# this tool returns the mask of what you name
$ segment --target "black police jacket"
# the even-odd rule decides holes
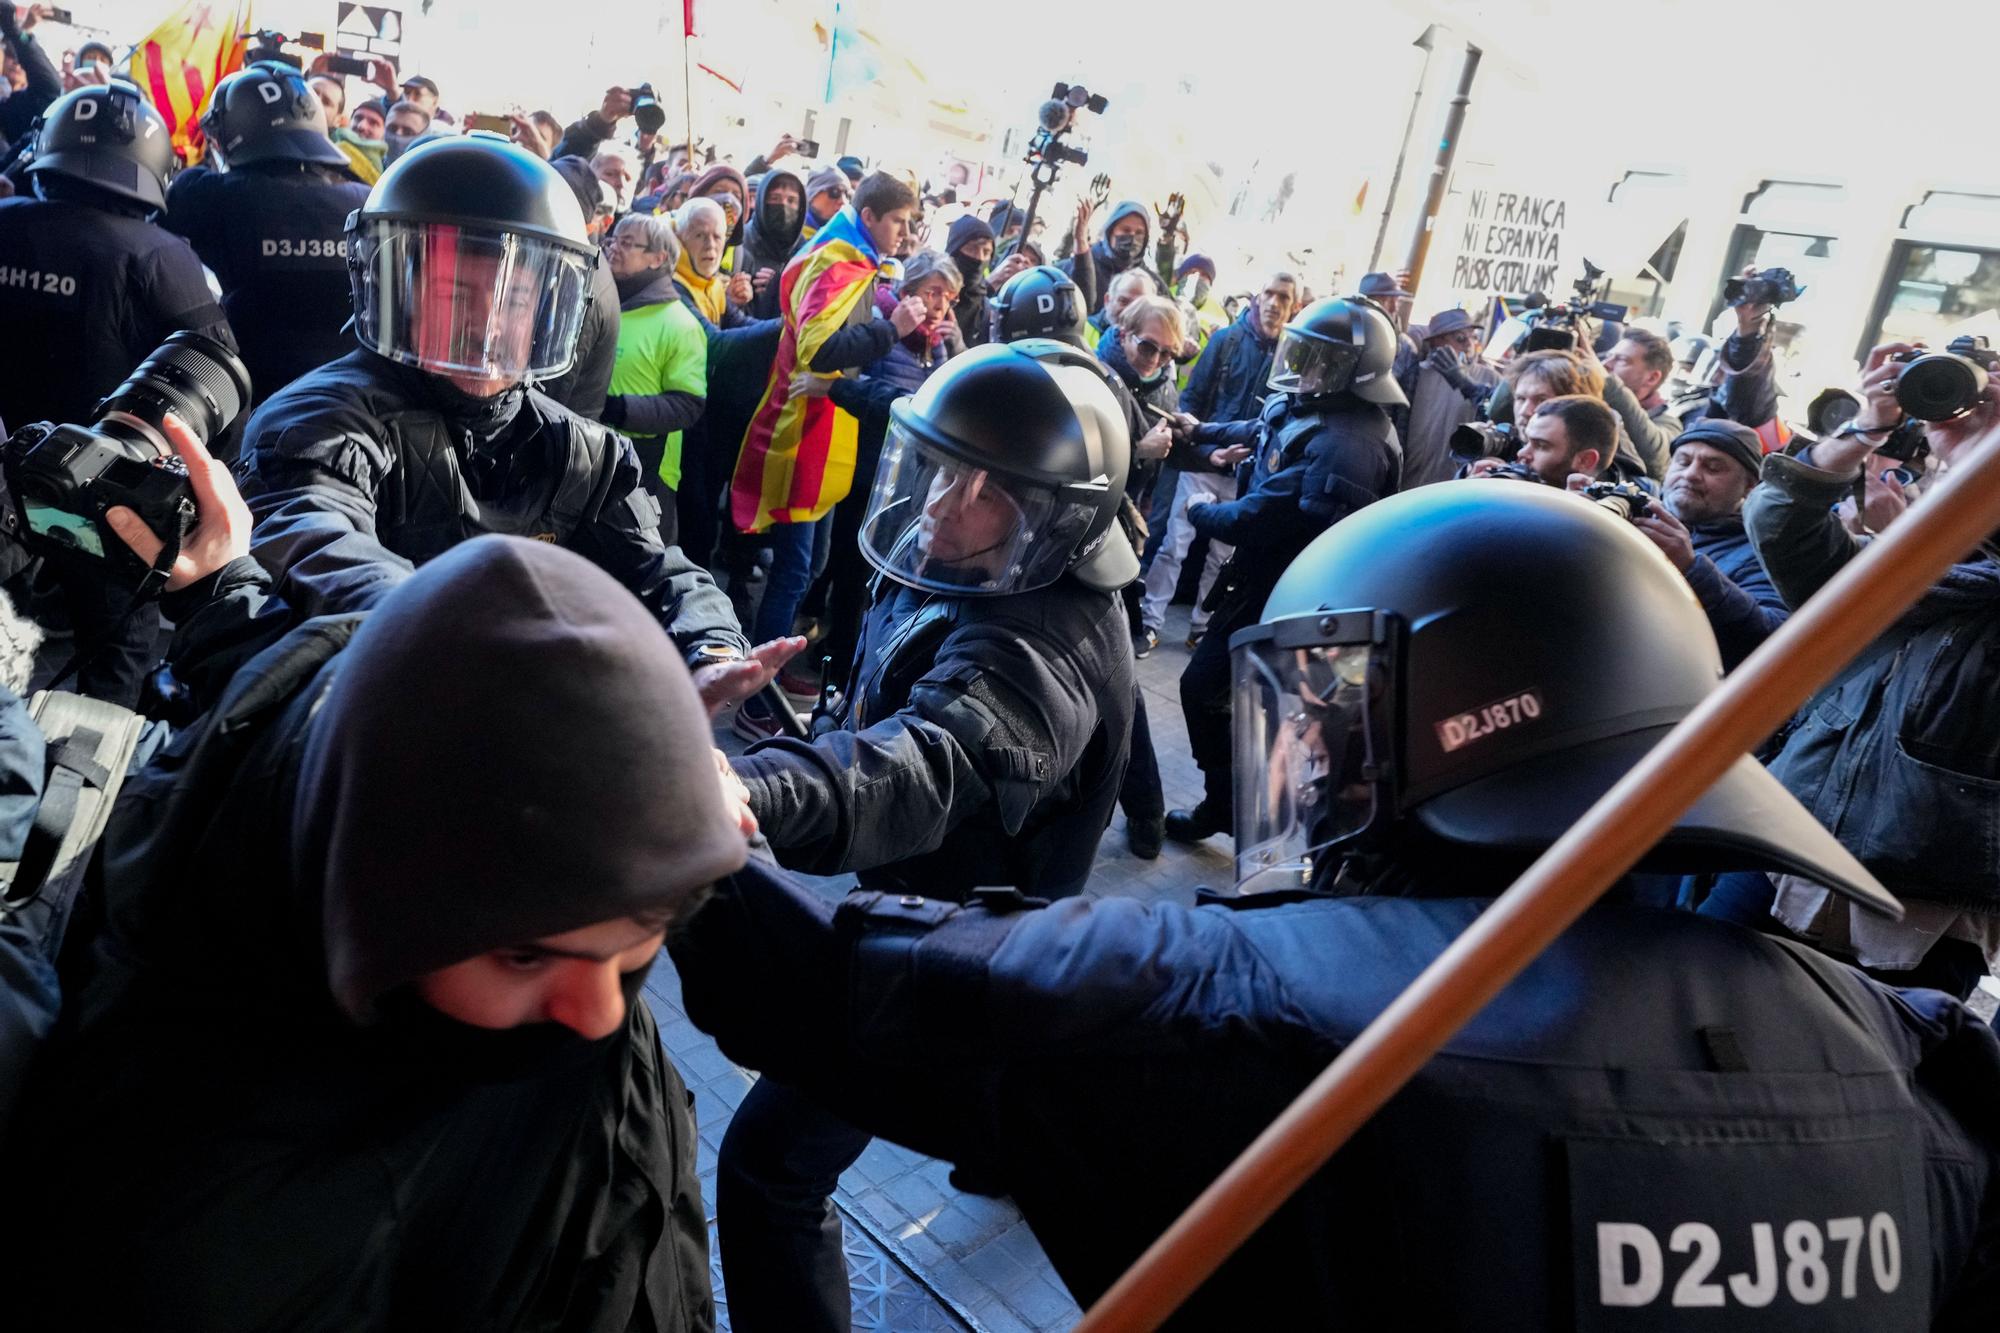
[[[537,386],[551,399],[583,417],[595,421],[602,416],[615,364],[620,320],[620,301],[607,256],[600,251],[593,262],[588,300],[579,331],[574,359],[569,369],[560,376]]]
[[[1346,394],[1305,400],[1286,394],[1272,394],[1256,420],[1202,424],[1192,435],[1193,444],[1209,449],[1248,443],[1254,450],[1250,480],[1238,500],[1201,505],[1188,511],[1195,532],[1236,547],[1236,572],[1251,586],[1267,590],[1305,547],[1335,521],[1397,490],[1401,472],[1401,447],[1385,409]]]
[[[588,557],[644,600],[687,654],[709,645],[747,650],[728,602],[706,573],[660,539],[658,504],[642,489],[636,453],[627,439],[569,412],[533,390],[516,390],[481,406],[422,371],[361,349],[294,382],[255,413],[245,433],[243,491],[257,520],[253,553],[278,579],[283,598],[304,615],[366,609],[415,566],[473,535],[492,531],[558,542]]]
[[[1006,885],[1051,898],[1078,891],[1089,873],[1125,771],[1134,703],[1134,675],[1126,622],[1117,598],[1066,578],[1047,588],[1000,597],[954,598],[916,591],[882,577],[867,615],[858,662],[835,727],[807,743],[784,738],[762,743],[734,762],[762,828],[783,864],[818,875],[858,870],[864,883],[919,886],[915,892],[961,898],[980,886]]]
[[[290,381],[353,350],[356,342],[346,328],[353,309],[344,235],[346,217],[365,203],[369,187],[343,174],[283,164],[254,164],[222,173],[195,166],[173,178],[164,225],[187,240],[223,287],[223,310],[242,345],[242,356],[251,376],[254,401],[263,402]]]
[[[11,431],[36,420],[85,423],[98,400],[120,384],[142,358],[177,330],[195,330],[235,346],[229,327],[204,278],[200,262],[184,240],[142,219],[75,201],[16,197],[0,200],[0,319],[10,331],[5,354],[0,357],[0,417]]]
[[[320,617],[283,633],[283,617],[262,617],[258,643],[209,715],[127,782],[105,837],[102,878],[106,920],[87,967],[65,975],[66,1006],[0,1156],[10,1207],[0,1211],[0,1240],[22,1264],[8,1287],[9,1327],[391,1330],[424,1326],[700,1333],[715,1328],[690,1100],[645,1004],[628,1003],[626,1025],[602,1041],[554,1046],[536,1031],[484,1032],[410,1009],[365,1028],[336,1013],[328,993],[317,899],[295,875],[289,829],[308,724],[362,615]],[[244,561],[225,569],[202,613],[180,627],[175,650],[186,661],[238,660],[252,646],[241,611],[265,605],[262,576]],[[120,1255],[117,1280],[105,1281],[102,1250],[73,1243],[91,1234]]]
[[[1803,946],[1690,914],[1627,905],[1591,909],[1458,1035],[1189,1300],[1174,1328],[1562,1329],[1715,1328],[1990,1329],[2000,1325],[2000,1048],[1990,1027],[1941,992],[1892,990]],[[1489,903],[1490,899],[1310,898],[1239,910],[1104,898],[1014,912],[855,893],[838,908],[755,866],[725,884],[672,945],[689,1014],[732,1058],[804,1089],[861,1127],[965,1166],[1016,1199],[1070,1290],[1087,1306]]]

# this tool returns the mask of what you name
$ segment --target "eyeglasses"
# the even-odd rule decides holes
[[[1145,336],[1134,336],[1134,344],[1137,349],[1152,358],[1159,359],[1171,356],[1174,350],[1160,344]]]

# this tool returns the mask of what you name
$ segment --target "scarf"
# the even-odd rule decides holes
[[[699,310],[710,323],[720,325],[727,309],[727,281],[720,273],[710,278],[703,278],[692,268],[688,251],[683,248],[675,270],[675,277],[694,299]]]

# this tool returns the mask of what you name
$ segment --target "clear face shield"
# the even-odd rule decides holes
[[[1274,353],[1268,387],[1276,391],[1307,397],[1333,392],[1347,387],[1360,353],[1359,348],[1287,326],[1282,333]]]
[[[1385,619],[1364,611],[1304,615],[1247,630],[1233,640],[1234,811],[1238,894],[1309,888],[1321,856],[1372,827],[1381,811],[1380,786],[1389,761],[1389,692],[1393,654]]]
[[[580,252],[539,237],[471,230],[447,224],[378,219],[363,223],[350,240],[358,337],[363,344],[382,355],[435,372],[510,383],[559,375],[571,365],[589,290],[590,259]]]
[[[1007,594],[1049,585],[1064,573],[1097,512],[1097,504],[1055,488],[975,466],[928,444],[897,422],[890,427],[860,537],[864,554],[877,569],[910,587],[955,594]]]

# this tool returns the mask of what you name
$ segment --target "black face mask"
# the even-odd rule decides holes
[[[1112,252],[1128,262],[1138,259],[1143,252],[1145,240],[1143,234],[1126,233],[1113,240],[1110,245]]]
[[[980,280],[983,275],[984,265],[979,261],[962,254],[954,254],[952,258],[962,277],[964,284],[969,285]]]
[[[790,207],[779,207],[766,204],[762,214],[767,220],[768,228],[776,235],[786,235],[798,228],[801,218],[800,210]]]

